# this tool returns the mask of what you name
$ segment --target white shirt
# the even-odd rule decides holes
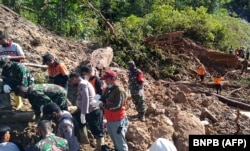
[[[0,151],[21,151],[19,149],[14,143],[10,142],[3,142],[1,143],[0,144]]]
[[[0,46],[0,55],[4,55],[15,56],[24,56],[24,53],[22,49],[19,44],[15,43],[16,42],[11,42],[11,45],[7,47],[4,47]]]

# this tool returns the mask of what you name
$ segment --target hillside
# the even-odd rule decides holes
[[[137,121],[135,109],[129,96],[127,112],[130,121],[130,125],[127,134],[127,138],[130,151],[144,151],[159,137],[164,137],[173,140],[178,150],[183,151],[188,151],[188,134],[250,134],[250,127],[249,129],[250,119],[237,111],[223,102],[222,96],[250,104],[248,96],[248,86],[237,83],[230,82],[239,78],[246,79],[248,75],[239,76],[240,63],[241,59],[233,55],[225,54],[214,50],[208,49],[202,46],[181,34],[177,36],[174,33],[170,34],[165,34],[151,38],[152,44],[149,37],[147,45],[154,45],[162,49],[165,56],[180,64],[181,72],[175,74],[169,78],[156,80],[152,77],[152,73],[145,73],[146,80],[145,91],[148,106],[146,122]],[[99,53],[94,44],[80,40],[76,41],[55,35],[42,27],[26,20],[8,9],[4,8],[0,4],[0,21],[1,27],[7,27],[9,38],[19,43],[23,48],[27,58],[25,62],[41,64],[41,56],[47,52],[53,53],[62,61],[67,65],[70,70],[74,70],[82,63],[100,62],[95,56],[102,55],[111,68],[117,71],[122,85],[127,89],[127,73],[126,69],[121,68],[111,60],[113,53],[110,51],[104,55]],[[38,139],[35,131],[36,125],[33,121],[16,123],[12,120],[7,123],[10,124],[13,130],[13,140],[17,141],[26,146],[32,145]],[[215,73],[221,73],[224,77],[224,84],[221,96],[214,94],[215,90],[211,87]],[[204,64],[208,71],[205,82],[200,83],[196,74],[196,70],[200,63]],[[91,145],[82,145],[82,150],[92,151],[95,145],[92,142]],[[107,134],[106,142],[108,146],[113,147]],[[44,72],[39,69],[31,69],[38,72]],[[25,108],[21,112],[28,112]]]

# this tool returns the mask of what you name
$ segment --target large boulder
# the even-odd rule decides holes
[[[113,57],[113,49],[111,47],[107,47],[105,48],[101,48],[94,50],[91,54],[90,59],[90,63],[92,66],[98,68],[96,69],[101,69],[108,68],[112,61]]]
[[[188,139],[190,134],[195,134],[200,135],[205,134],[205,130],[204,126],[197,117],[196,117],[192,114],[184,111],[180,111],[176,116],[174,120],[174,125],[175,133],[174,135],[175,139],[175,144],[177,148],[177,150],[184,151],[188,151]]]

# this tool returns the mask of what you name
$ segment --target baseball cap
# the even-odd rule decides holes
[[[104,80],[108,78],[115,78],[117,76],[116,72],[115,72],[112,70],[107,70],[101,78],[101,80]]]
[[[4,56],[0,56],[0,68],[2,68],[7,64],[8,60],[7,56],[3,55]]]
[[[55,58],[54,57],[52,54],[47,53],[47,54],[43,56],[43,64],[44,64],[48,61]]]
[[[45,105],[44,104],[43,111],[43,116],[51,115],[53,112],[57,112],[61,110],[59,106],[55,103],[51,102],[52,103],[49,103]]]
[[[81,68],[81,72],[87,72],[87,73],[92,71],[92,67],[88,66],[84,65],[86,66],[82,66]]]
[[[177,151],[177,150],[173,143],[168,140],[164,138],[158,138],[151,146],[148,151]]]

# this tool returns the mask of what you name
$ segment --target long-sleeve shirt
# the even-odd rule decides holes
[[[58,119],[57,130],[57,136],[61,137],[67,140],[69,145],[69,151],[79,151],[80,147],[76,134],[74,132],[74,124],[72,120],[71,119],[73,118],[71,114],[67,111],[62,111],[62,116]]]
[[[77,102],[76,102],[78,107],[80,108],[82,114],[87,114],[95,110],[96,108],[93,107],[89,104],[94,101],[94,97],[96,93],[95,92],[94,88],[91,83],[90,83],[86,80],[81,79],[80,83],[78,84],[77,97]]]
[[[8,84],[12,89],[13,90],[19,85],[29,86],[33,84],[33,80],[31,75],[29,71],[27,70],[25,66],[19,63],[15,62],[11,62],[11,66],[9,67],[5,66],[2,71],[2,75],[3,81],[4,84]]]
[[[60,149],[62,151],[69,151],[69,148],[67,140],[57,136],[54,135],[56,134],[51,133],[49,134],[48,134],[37,143],[36,143],[33,151],[42,151],[53,150],[53,148]]]
[[[31,87],[29,87],[28,92],[28,99],[36,115],[39,115],[40,113],[40,109],[41,105],[44,105],[49,103],[52,102],[56,103],[61,109],[65,109],[67,105],[67,94],[66,90],[62,87],[55,84],[36,84]]]

